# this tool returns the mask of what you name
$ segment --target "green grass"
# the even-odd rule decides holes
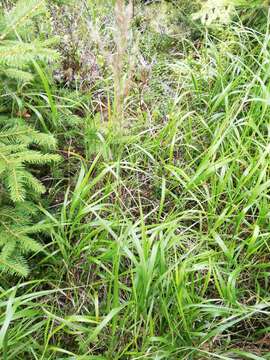
[[[200,45],[184,40],[177,43],[181,48],[181,56],[172,48],[167,54],[151,53],[156,61],[149,80],[141,92],[141,101],[136,91],[126,103],[125,115],[128,128],[123,134],[115,133],[91,113],[95,107],[87,97],[77,93],[77,99],[54,92],[43,70],[39,69],[46,95],[45,105],[51,109],[51,128],[57,121],[57,107],[68,114],[82,108],[87,117],[78,125],[60,123],[55,129],[66,157],[60,168],[53,170],[49,199],[52,205],[46,208],[44,201],[40,207],[52,229],[50,239],[44,239],[44,251],[30,259],[32,272],[27,282],[1,275],[0,302],[0,350],[2,359],[74,360],[175,359],[187,360],[218,359],[270,359],[269,343],[270,321],[269,265],[270,257],[270,187],[269,44],[268,22],[266,17],[263,27],[253,29],[238,22],[221,31],[201,31]]]

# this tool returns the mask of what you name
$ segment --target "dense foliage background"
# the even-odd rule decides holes
[[[154,1],[92,0],[4,0],[0,6],[0,347],[1,359],[86,359],[270,359],[269,239],[270,101],[269,3],[261,0]]]

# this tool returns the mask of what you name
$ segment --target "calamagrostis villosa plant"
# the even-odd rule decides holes
[[[131,47],[132,36],[131,23],[133,12],[133,5],[131,0],[127,6],[125,4],[125,0],[116,0],[115,7],[115,22],[113,30],[113,45],[106,48],[106,44],[111,42],[103,36],[97,26],[91,22],[89,24],[89,28],[92,40],[97,44],[98,48],[105,60],[108,66],[112,69],[114,85],[114,90],[113,113],[110,118],[113,122],[113,126],[120,128],[123,126],[125,100],[129,93],[136,64],[137,45],[133,43]]]
[[[116,51],[112,57],[112,66],[114,78],[114,96],[115,114],[120,125],[121,125],[123,121],[124,111],[124,100],[127,95],[129,91],[129,87],[131,72],[130,67],[128,76],[125,75],[125,69],[126,53],[128,52],[129,40],[131,33],[130,27],[132,18],[133,10],[133,6],[131,1],[127,7],[124,0],[116,0],[115,9],[115,18],[116,26],[115,30],[114,39],[116,47]],[[128,61],[129,65],[131,65],[133,61]]]

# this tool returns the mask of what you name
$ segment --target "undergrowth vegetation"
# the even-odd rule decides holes
[[[0,24],[1,115],[0,120],[0,359],[76,360],[179,359],[270,359],[270,297],[269,293],[270,235],[270,88],[269,9],[265,1],[142,1],[107,0],[101,1],[82,0],[26,1],[2,1]]]

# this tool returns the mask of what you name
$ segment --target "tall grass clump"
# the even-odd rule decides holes
[[[89,352],[92,356],[113,359],[145,358],[154,359],[265,359],[269,356],[268,345],[269,315],[268,273],[269,247],[269,219],[268,214],[269,164],[267,83],[268,33],[247,28],[240,24],[231,24],[228,33],[230,38],[206,33],[202,45],[203,51],[196,50],[196,57],[188,51],[195,48],[188,42],[183,50],[187,52],[186,58],[171,57],[168,66],[179,83],[179,91],[172,100],[166,120],[153,118],[151,125],[136,133],[117,150],[105,142],[103,151],[96,154],[89,168],[83,166],[73,191],[68,190],[58,216],[54,216],[53,247],[58,253],[54,265],[65,284],[76,283],[82,290],[74,290],[72,311],[79,311],[80,317],[59,320],[63,327],[74,328],[81,322],[93,321],[89,329],[80,328],[80,347],[75,347],[77,356]],[[84,298],[84,305],[80,305],[79,297]],[[109,155],[114,150],[114,158]]]
[[[0,306],[0,349],[2,358],[21,359],[103,359],[110,360],[143,359],[224,360],[269,359],[270,298],[269,293],[269,190],[270,186],[269,107],[269,15],[265,8],[234,8],[225,25],[218,17],[208,24],[192,19],[193,7],[190,11],[189,26],[194,26],[192,37],[166,43],[166,52],[160,49],[160,40],[168,40],[164,33],[155,34],[156,43],[149,44],[149,31],[141,17],[145,10],[143,5],[133,24],[135,31],[139,29],[142,40],[138,45],[142,61],[152,59],[154,64],[146,79],[142,79],[137,67],[133,78],[135,89],[116,106],[114,94],[123,90],[128,73],[129,45],[125,35],[131,24],[122,18],[126,13],[124,1],[117,1],[116,16],[109,2],[95,4],[87,2],[85,15],[88,20],[90,10],[92,37],[98,45],[95,54],[104,56],[99,61],[103,77],[93,89],[72,91],[69,110],[83,119],[72,127],[73,138],[66,135],[66,128],[59,124],[56,133],[60,138],[65,160],[53,173],[53,188],[49,194],[53,202],[38,205],[50,227],[50,237],[46,237],[44,252],[46,256],[32,258],[35,265],[28,282],[11,287],[8,275],[1,273]],[[73,102],[74,91],[82,104],[85,98],[108,104],[108,119],[115,122],[115,128],[127,119],[127,104],[132,103],[132,112],[137,122],[129,125],[129,135],[113,139],[120,133],[113,131],[106,133],[95,128],[98,146],[89,153],[90,131],[82,123],[92,124],[101,117],[103,109],[87,107],[90,102],[84,104],[84,113],[78,111]],[[118,29],[115,34],[103,24],[111,24]],[[55,94],[59,112],[63,100]],[[24,225],[20,230],[20,236],[30,228]],[[29,144],[29,150],[36,151],[34,143]],[[147,17],[152,5],[147,2]],[[122,118],[115,109],[121,107]],[[61,90],[61,83],[54,86]]]

